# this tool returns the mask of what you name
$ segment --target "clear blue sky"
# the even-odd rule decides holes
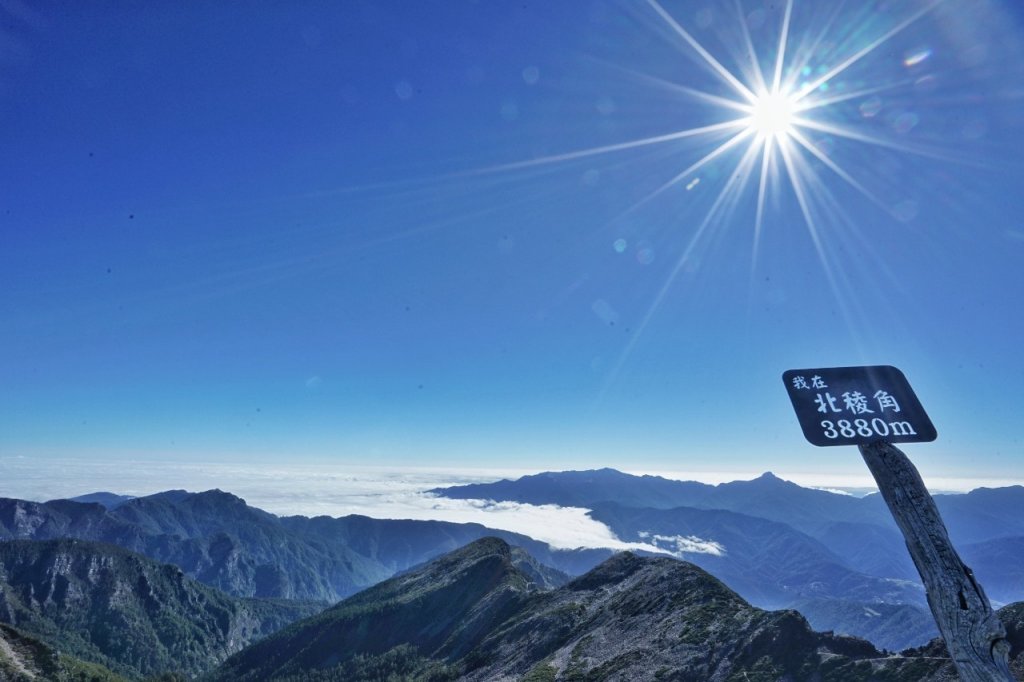
[[[864,471],[854,449],[815,449],[804,441],[779,377],[789,368],[889,363],[904,370],[940,432],[936,443],[906,447],[927,475],[1024,478],[1024,358],[1023,353],[1024,20],[1014,0],[946,1],[915,19],[924,2],[793,3],[782,81],[810,84],[863,53],[809,93],[811,125],[797,129],[818,155],[789,138],[813,229],[777,151],[757,226],[761,156],[751,156],[750,183],[731,195],[750,138],[670,182],[741,129],[587,154],[572,154],[732,120],[743,114],[714,98],[743,99],[694,45],[750,86],[744,27],[770,83],[786,4],[744,1],[740,18],[730,2],[355,2],[6,4],[0,15],[0,457],[314,461],[561,469],[608,465],[629,470]]]

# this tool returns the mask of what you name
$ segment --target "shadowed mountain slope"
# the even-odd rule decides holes
[[[1024,537],[1005,537],[962,546],[959,551],[965,563],[972,567],[990,599],[1003,604],[1021,599],[1024,591]]]
[[[933,616],[927,606],[908,604],[893,604],[864,601],[860,602],[841,599],[808,599],[793,603],[793,607],[801,613],[815,630],[854,635],[868,640],[880,648],[891,651],[900,651],[937,637],[939,633]]]
[[[483,539],[408,574],[373,587],[312,618],[297,623],[229,658],[211,679],[303,681],[394,679],[443,680],[672,680],[714,682],[754,679],[924,681],[943,666],[942,658],[886,657],[864,640],[814,632],[797,612],[757,610],[697,566],[665,558],[646,558],[627,553],[618,554],[586,574],[556,590],[538,592],[512,564],[510,547],[494,538]]]
[[[521,608],[533,590],[529,578],[513,566],[511,547],[497,538],[485,538],[444,556],[417,570],[382,583],[348,599],[313,618],[294,624],[260,646],[253,646],[230,659],[216,673],[217,680],[262,680],[296,674],[306,670],[325,669],[351,664],[356,656],[380,656],[406,645],[429,656],[458,659],[474,648],[484,636]],[[424,666],[423,675],[433,666],[410,651],[411,663]]]
[[[926,605],[923,589],[913,584],[865,575],[849,569],[841,559],[816,540],[784,524],[728,511],[695,509],[682,507],[668,510],[628,508],[613,504],[596,505],[591,516],[607,525],[623,540],[656,542],[668,550],[683,548],[677,554],[709,571],[751,602],[766,608],[782,608],[802,599],[835,598]],[[712,540],[721,550],[714,546],[703,547]]]
[[[209,669],[232,653],[295,620],[318,612],[322,605],[297,602],[278,602],[233,598],[186,577],[181,570],[110,545],[68,539],[48,541],[0,541],[0,622],[5,622],[63,652],[105,665],[113,671],[130,676],[177,670],[194,675]]]

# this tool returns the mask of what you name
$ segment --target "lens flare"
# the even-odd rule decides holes
[[[786,0],[777,35],[760,32],[756,43],[740,0],[733,4],[739,39],[726,46],[722,57],[730,56],[738,67],[731,70],[658,0],[646,0],[646,5],[682,53],[694,58],[715,81],[704,89],[682,82],[630,71],[638,80],[656,85],[685,99],[687,103],[704,105],[709,114],[697,125],[636,139],[490,167],[482,173],[531,168],[650,148],[683,149],[689,143],[705,150],[700,157],[683,161],[677,173],[632,204],[627,213],[672,190],[693,191],[703,174],[718,179],[716,195],[708,194],[709,206],[698,221],[689,225],[688,238],[611,373],[612,381],[678,278],[695,259],[695,250],[734,215],[745,197],[754,194],[751,277],[755,268],[767,208],[784,192],[792,197],[843,316],[849,318],[841,293],[846,279],[830,263],[825,240],[826,224],[845,220],[833,186],[836,179],[897,220],[903,219],[893,207],[872,193],[831,151],[838,140],[845,144],[879,148],[946,161],[957,160],[907,136],[919,122],[916,113],[908,110],[886,121],[888,130],[856,124],[879,120],[888,92],[912,83],[904,78],[872,81],[850,70],[869,56],[883,54],[882,47],[938,6],[941,0],[925,0],[908,6],[905,14],[888,15],[883,23],[873,14],[860,14],[854,28],[843,27],[838,19],[841,4],[810,31],[792,30],[794,0]],[[918,67],[931,56],[931,49],[918,49],[896,63],[908,68]],[[716,19],[705,9],[696,13],[693,30],[706,34]]]

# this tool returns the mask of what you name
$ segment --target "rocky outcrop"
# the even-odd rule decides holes
[[[481,540],[416,570],[360,593],[315,617],[301,621],[229,658],[212,676],[214,680],[370,680],[395,675],[403,679],[446,680],[526,680],[532,682],[566,680],[668,680],[702,682],[730,682],[755,679],[823,681],[844,680],[914,682],[945,680],[949,662],[943,651],[913,651],[903,655],[888,655],[862,639],[812,631],[804,617],[792,610],[768,611],[752,607],[725,585],[696,566],[666,558],[646,558],[623,552],[557,590],[537,590],[512,563],[510,547],[494,538]]]

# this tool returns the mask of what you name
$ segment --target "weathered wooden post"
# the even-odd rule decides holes
[[[1009,645],[1004,626],[995,614],[981,586],[976,580],[970,568],[964,564],[953,547],[934,500],[928,492],[917,470],[903,452],[889,443],[879,441],[858,447],[905,539],[908,549],[925,585],[930,608],[962,680],[966,682],[1014,681],[1008,666]]]
[[[937,437],[935,429],[902,372],[891,366],[869,366],[785,371],[783,379],[806,438],[815,446],[857,445],[905,540],[925,587],[930,608],[963,682],[1014,682],[1008,663],[1009,647],[1004,626],[996,616],[982,588],[953,547],[937,507],[915,466],[893,443],[931,441]]]

